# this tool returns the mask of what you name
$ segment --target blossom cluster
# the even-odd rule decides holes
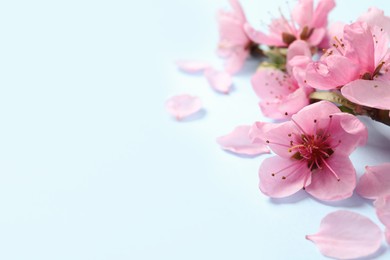
[[[231,10],[218,12],[219,36],[218,55],[224,59],[224,68],[220,71],[206,62],[196,61],[177,61],[178,68],[189,73],[203,73],[214,90],[223,93],[229,93],[232,83],[232,76],[241,70],[247,59],[259,59],[259,66],[250,80],[252,87],[259,100],[259,107],[263,115],[276,121],[272,123],[260,122],[239,126],[230,133],[217,139],[218,144],[224,149],[235,153],[253,156],[273,152],[275,156],[264,159],[259,169],[259,187],[262,193],[273,198],[287,197],[303,189],[310,195],[319,200],[326,201],[342,200],[351,197],[354,191],[364,198],[372,199],[379,219],[386,227],[385,236],[390,245],[390,163],[366,167],[366,173],[358,180],[355,168],[349,157],[356,148],[366,144],[368,136],[366,127],[357,116],[365,116],[390,126],[390,18],[380,9],[372,7],[350,24],[337,23],[328,26],[328,15],[336,6],[335,0],[318,0],[315,5],[314,0],[299,0],[287,18],[282,13],[280,18],[273,18],[266,33],[256,29],[248,21],[238,0],[230,0]],[[382,233],[379,227],[366,217],[347,211],[337,211],[325,217],[317,234],[305,237],[316,243],[322,253],[328,256],[341,259],[361,257],[372,254],[380,248]],[[169,112],[179,120],[200,110],[202,105],[199,98],[187,94],[170,98],[166,104]],[[334,231],[341,228],[343,232]]]

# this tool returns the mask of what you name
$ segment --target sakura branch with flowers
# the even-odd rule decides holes
[[[239,126],[230,133],[217,139],[218,144],[223,148],[237,154],[256,155],[273,152],[275,156],[264,159],[259,169],[259,188],[264,195],[274,198],[287,197],[303,189],[311,196],[321,201],[336,201],[351,197],[354,191],[364,198],[372,199],[379,219],[386,227],[386,239],[390,244],[390,162],[381,165],[367,166],[365,174],[357,181],[356,170],[349,156],[359,146],[365,145],[368,137],[366,127],[357,116],[365,116],[390,127],[390,19],[378,8],[372,7],[350,24],[337,23],[328,27],[328,14],[337,6],[333,0],[300,0],[287,17],[282,14],[279,18],[272,18],[268,32],[256,30],[248,21],[238,0],[230,0],[231,10],[218,12],[219,33],[218,54],[225,60],[223,70],[216,69],[207,62],[199,61],[177,61],[178,68],[189,73],[203,73],[214,90],[221,93],[229,93],[233,81],[232,76],[242,68],[246,60],[251,57],[259,60],[259,66],[250,80],[255,95],[259,97],[259,106],[263,115],[276,121],[272,123],[256,122],[251,126]],[[381,244],[384,232],[369,219],[359,214],[347,211],[337,211],[325,217],[317,234],[305,237],[316,243],[322,253],[327,256],[339,259],[349,259],[370,255],[377,251]],[[171,97],[167,102],[168,111],[178,119],[194,114],[201,109],[201,99],[188,95]]]

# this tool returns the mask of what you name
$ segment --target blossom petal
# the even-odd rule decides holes
[[[378,198],[374,203],[377,215],[379,219],[386,227],[390,228],[390,193],[389,195],[381,197]]]
[[[390,17],[384,15],[384,11],[379,9],[375,7],[370,7],[367,12],[360,16],[357,20],[366,22],[369,25],[373,27],[373,26],[377,26],[384,29],[387,33],[390,33]]]
[[[307,68],[306,77],[307,83],[313,88],[326,90],[331,89],[335,89],[348,83],[358,78],[359,78],[359,71],[360,67],[356,64],[352,63],[350,59],[340,55],[331,55],[318,62],[314,62],[309,64]]]
[[[305,56],[311,58],[312,56],[312,54],[310,48],[306,41],[299,40],[295,40],[288,48],[287,55],[287,62],[288,62],[292,59],[297,56]]]
[[[249,51],[248,51],[243,48],[236,48],[233,52],[232,51],[225,62],[225,71],[231,74],[237,73],[243,66],[246,59],[247,59],[249,55]]]
[[[386,228],[385,233],[385,237],[388,244],[390,245],[390,228]]]
[[[344,86],[341,90],[342,94],[348,99],[353,102],[364,106],[373,107],[381,109],[390,110],[390,83],[377,80],[356,80]]]
[[[269,36],[260,31],[255,30],[249,23],[244,24],[244,29],[248,37],[254,42],[260,44],[271,46],[282,47],[287,45],[283,42],[282,37],[275,37]]]
[[[339,108],[331,102],[325,101],[322,101],[315,103],[305,107],[296,114],[291,117],[295,122],[296,125],[300,128],[300,132],[304,131],[304,133],[311,134],[317,134],[313,132],[317,129],[324,129],[328,126],[330,118],[328,117],[331,115],[340,112]],[[316,120],[318,121],[317,125],[313,122]],[[319,120],[323,118],[325,120]]]
[[[349,211],[341,210],[329,214],[321,221],[319,233],[312,235],[307,235],[306,238],[314,242],[322,253],[326,256],[339,259],[348,259],[362,257],[370,255],[376,252],[380,247],[382,239],[382,233],[379,227],[368,218],[359,214]]]
[[[271,100],[280,99],[296,90],[298,87],[294,81],[289,75],[281,71],[276,69],[266,68],[261,68],[256,72],[251,81],[253,89],[259,98],[266,100]]]
[[[197,112],[202,108],[202,104],[200,99],[197,97],[185,94],[182,95],[174,96],[168,99],[165,104],[166,108],[168,112],[179,120],[183,118],[191,115]]]
[[[290,148],[291,141],[294,141],[295,135],[292,134],[295,129],[295,125],[290,121],[278,124],[276,124],[264,131],[264,138],[266,142],[272,151],[283,158],[290,159],[292,155],[289,148]]]
[[[357,193],[361,196],[368,199],[376,199],[383,196],[390,195],[390,163],[385,163],[380,165],[374,166],[366,166],[366,171],[361,177],[357,186]]]
[[[348,157],[335,153],[328,159],[323,161],[323,163],[321,166],[322,169],[317,169],[313,171],[312,176],[312,180],[311,185],[307,186],[306,191],[314,197],[321,200],[328,201],[333,201],[345,199],[352,196],[354,190],[356,186],[356,174],[355,169],[352,163]]]
[[[263,101],[259,104],[261,109],[264,116],[269,117],[275,119],[284,119],[289,118],[296,113],[309,104],[309,99],[307,94],[303,88],[298,89],[279,100],[273,101]]]
[[[265,133],[272,130],[277,124],[273,123],[259,122],[255,122],[251,127],[249,131],[249,137],[252,141],[252,143],[256,143],[265,145],[266,144]]]
[[[215,69],[211,68],[210,68],[206,70],[205,70],[204,74],[209,83],[212,88],[219,92],[226,94],[228,93],[232,84],[232,78],[230,74],[224,71],[219,71]]]
[[[244,30],[244,23],[246,22],[239,19],[230,12],[226,12],[221,10],[218,15],[219,31],[220,40],[219,44],[219,48],[226,48],[231,49],[237,46],[244,46],[249,43],[249,39],[246,34]]]
[[[311,25],[311,26],[315,28],[326,27],[328,20],[327,18],[329,13],[336,5],[335,1],[333,0],[322,0],[320,1],[319,1],[317,6],[314,12],[313,19]]]
[[[313,18],[313,0],[300,0],[295,6],[291,14],[292,17],[295,22],[301,27],[308,26],[312,26],[311,22]]]
[[[347,156],[351,154],[358,146],[364,146],[368,138],[368,134],[366,126],[355,116],[345,113],[337,113],[332,115],[332,119],[327,119],[329,126],[328,125],[329,132],[331,136],[331,142],[328,144],[333,147],[337,147],[339,153]]]
[[[372,32],[370,27],[366,23],[362,22],[356,22],[350,25],[346,25],[344,28],[344,40],[348,46],[355,46],[357,47],[349,48],[345,48],[345,56],[359,65],[361,69],[360,73],[373,72],[375,69],[375,50]]]
[[[244,30],[244,25],[246,22],[246,18],[244,13],[238,0],[230,0],[230,3],[233,9],[232,11],[227,11],[221,10],[218,14],[219,31],[220,37],[219,49],[231,50],[238,46],[244,47],[249,43],[249,39],[246,34]]]
[[[266,153],[269,153],[269,150],[265,144],[266,143],[253,143],[250,137],[249,133],[252,127],[248,125],[243,125],[237,127],[230,133],[224,136],[217,138],[217,143],[224,149],[238,154],[251,155],[258,155]]]
[[[239,1],[237,0],[230,0],[229,2],[235,12],[236,15],[242,19],[246,19],[245,16],[245,14],[243,10]]]
[[[209,63],[201,61],[192,61],[184,60],[180,60],[176,62],[176,64],[180,70],[181,70],[188,73],[193,73],[202,72],[211,66]]]
[[[289,196],[295,193],[303,188],[306,180],[306,184],[310,184],[310,177],[311,175],[309,170],[305,164],[299,161],[291,159],[287,159],[279,157],[272,157],[264,160],[259,170],[259,178],[260,180],[259,187],[262,192],[268,196],[275,198],[280,198]]]
[[[308,43],[312,46],[318,46],[323,40],[326,37],[327,31],[325,28],[317,28],[316,30],[315,28],[312,34],[308,40]]]

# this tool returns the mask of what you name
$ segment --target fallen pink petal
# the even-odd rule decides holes
[[[254,156],[270,152],[266,145],[257,143],[250,137],[250,131],[253,126],[247,125],[241,125],[243,126],[238,126],[230,133],[221,137],[217,138],[217,142],[221,147],[221,148],[232,152],[238,154]]]
[[[174,96],[168,99],[165,104],[167,111],[178,120],[180,120],[184,118],[194,114],[199,111],[202,107],[202,103],[199,97],[184,94],[180,95]]]
[[[381,230],[376,224],[366,217],[350,211],[341,210],[328,214],[321,222],[319,232],[305,237],[315,243],[323,255],[338,259],[350,259],[368,256],[374,254],[380,248],[383,237],[383,234]]]
[[[374,202],[374,204],[376,211],[378,217],[383,224],[388,228],[390,228],[390,193],[389,195],[380,197]]]
[[[177,61],[176,64],[180,70],[181,70],[188,73],[195,73],[202,72],[207,69],[211,67],[210,63],[201,61],[195,61],[183,60],[179,60],[181,61]]]
[[[370,199],[376,199],[383,196],[390,195],[390,163],[385,163],[380,165],[374,166],[367,166],[365,172],[360,179],[356,190],[359,195],[365,198]]]
[[[204,75],[208,81],[211,87],[218,92],[225,94],[228,94],[230,90],[233,83],[232,76],[228,73],[224,71],[220,71],[212,68],[208,68],[210,69],[205,70]]]
[[[385,233],[385,237],[388,244],[390,245],[390,228],[386,228]]]

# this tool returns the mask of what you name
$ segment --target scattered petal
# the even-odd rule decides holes
[[[205,70],[204,74],[209,83],[211,87],[217,91],[225,94],[229,93],[230,88],[232,84],[232,76],[228,73],[224,71],[219,71],[215,69],[211,68]]]
[[[386,227],[390,228],[390,195],[386,195],[388,196],[379,197],[374,203],[377,215],[379,219]]]
[[[390,195],[390,163],[387,163],[376,166],[367,166],[365,174],[363,174],[358,183],[356,191],[361,196],[368,199],[376,199],[383,196]]]
[[[376,252],[380,247],[382,239],[382,232],[379,227],[368,218],[356,213],[344,210],[340,210],[329,214],[321,221],[319,233],[312,235],[307,235],[306,238],[314,242],[318,247],[322,254],[326,256],[341,259],[348,259],[362,257],[370,255]]]
[[[390,229],[388,228],[386,228],[385,233],[385,237],[388,244],[390,245]]]
[[[181,120],[183,118],[191,115],[197,112],[202,108],[202,104],[200,99],[197,97],[185,94],[182,95],[174,96],[170,98],[166,101],[166,108],[170,114],[174,116],[177,120]]]
[[[238,154],[251,155],[251,156],[258,155],[266,153],[269,153],[269,150],[265,144],[253,143],[251,138],[249,134],[252,127],[248,125],[243,125],[237,127],[230,133],[224,136],[217,138],[217,143],[224,149]]]
[[[176,64],[180,70],[181,70],[188,73],[193,73],[202,72],[208,68],[212,67],[211,66],[209,63],[200,61],[195,61],[179,60],[181,61],[177,61]]]

